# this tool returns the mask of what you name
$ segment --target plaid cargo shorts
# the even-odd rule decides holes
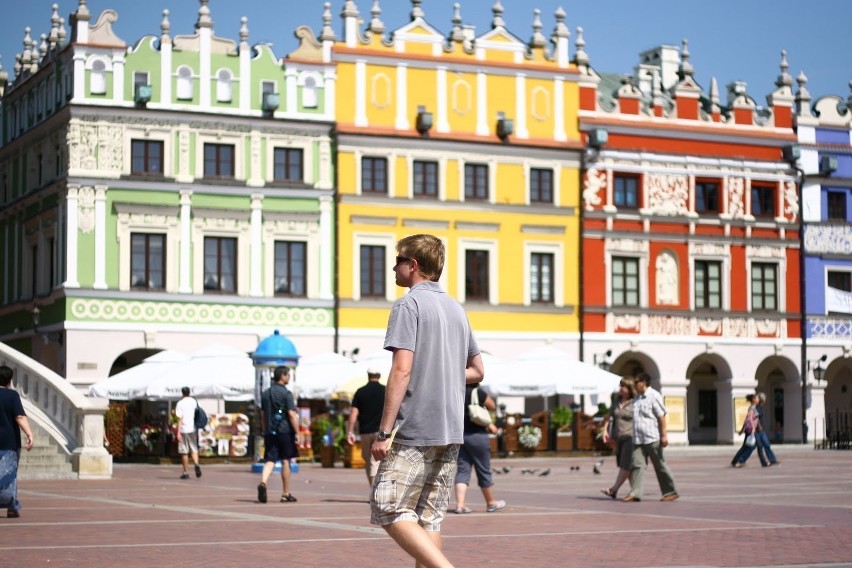
[[[438,532],[448,506],[451,490],[454,486],[457,459],[460,445],[456,444],[445,446],[409,446],[393,443],[386,457],[381,463],[373,487],[371,502],[371,523],[384,526],[402,521],[416,522],[428,532]]]

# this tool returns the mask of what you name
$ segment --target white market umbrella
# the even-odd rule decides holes
[[[300,398],[313,399],[327,399],[332,397],[336,387],[341,381],[351,379],[356,369],[355,362],[349,358],[334,352],[327,352],[303,357],[294,372],[295,384]]]
[[[136,393],[136,397],[158,400],[173,400],[182,398],[181,389],[189,386],[192,396],[202,398],[217,398],[231,400],[250,400],[254,399],[255,377],[255,369],[251,357],[246,353],[224,345],[210,345],[192,354],[188,360],[172,368],[166,373]]]
[[[135,393],[144,388],[150,383],[163,376],[176,366],[189,360],[189,356],[181,352],[172,350],[164,350],[146,358],[140,364],[114,375],[89,387],[89,396],[114,400],[129,400],[133,398]]]
[[[341,377],[334,389],[334,396],[338,398],[349,399],[353,397],[356,390],[368,382],[367,369],[374,369],[379,371],[381,375],[379,382],[384,385],[386,385],[391,368],[393,355],[391,351],[383,349],[371,353],[361,358],[354,364],[354,368],[351,375],[347,377]]]

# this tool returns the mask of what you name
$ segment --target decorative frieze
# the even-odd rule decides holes
[[[89,186],[81,186],[77,192],[78,202],[78,228],[82,233],[87,234],[93,231],[95,226],[95,191],[93,187]]]
[[[592,167],[587,170],[584,182],[583,197],[586,210],[592,210],[593,208],[602,204],[603,200],[601,193],[605,193],[607,185],[607,180],[606,171],[601,171],[594,167]]]
[[[620,238],[606,240],[606,251],[613,253],[637,253],[648,254],[649,250],[649,245],[648,241],[643,240]]]
[[[763,245],[746,245],[746,257],[752,259],[785,259],[788,251],[782,247]]]
[[[70,318],[76,321],[101,322],[116,324],[146,324],[220,326],[300,328],[326,328],[332,324],[332,313],[330,309],[275,306],[250,306],[238,304],[205,304],[182,302],[162,302],[139,300],[117,300],[76,298],[71,300],[70,309]]]
[[[821,254],[841,254],[848,255],[852,254],[852,225],[826,225],[806,224],[804,230],[804,239],[805,251],[808,253]]]
[[[728,177],[726,181],[727,191],[727,212],[730,217],[734,219],[739,219],[744,217],[746,212],[745,203],[745,179],[740,177]]]
[[[703,242],[690,242],[688,246],[689,254],[690,257],[721,257],[719,256],[726,257],[729,255],[729,246],[724,244]]]
[[[688,214],[689,184],[687,175],[648,174],[647,178],[648,200],[648,208],[652,214],[672,216]]]
[[[635,333],[645,335],[689,337],[699,337],[714,336],[722,338],[787,338],[787,320],[760,319],[740,317],[734,318],[711,318],[668,315],[628,314],[609,313],[606,317],[607,333]]]
[[[852,318],[845,319],[835,318],[823,318],[819,319],[808,319],[807,326],[810,338],[852,340]]]
[[[799,211],[799,205],[795,182],[787,180],[783,183],[784,213],[787,217],[789,221],[794,222],[797,220]]]

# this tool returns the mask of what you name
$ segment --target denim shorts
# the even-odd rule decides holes
[[[403,521],[417,522],[427,532],[439,532],[441,523],[447,510],[456,472],[456,464],[460,446],[456,444],[445,446],[409,446],[393,443],[381,464],[373,486],[371,501],[371,523],[384,526]]]

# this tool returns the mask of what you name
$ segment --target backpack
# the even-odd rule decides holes
[[[208,417],[206,413],[200,406],[196,399],[196,408],[194,414],[194,426],[196,430],[202,430],[207,426],[208,422]]]

